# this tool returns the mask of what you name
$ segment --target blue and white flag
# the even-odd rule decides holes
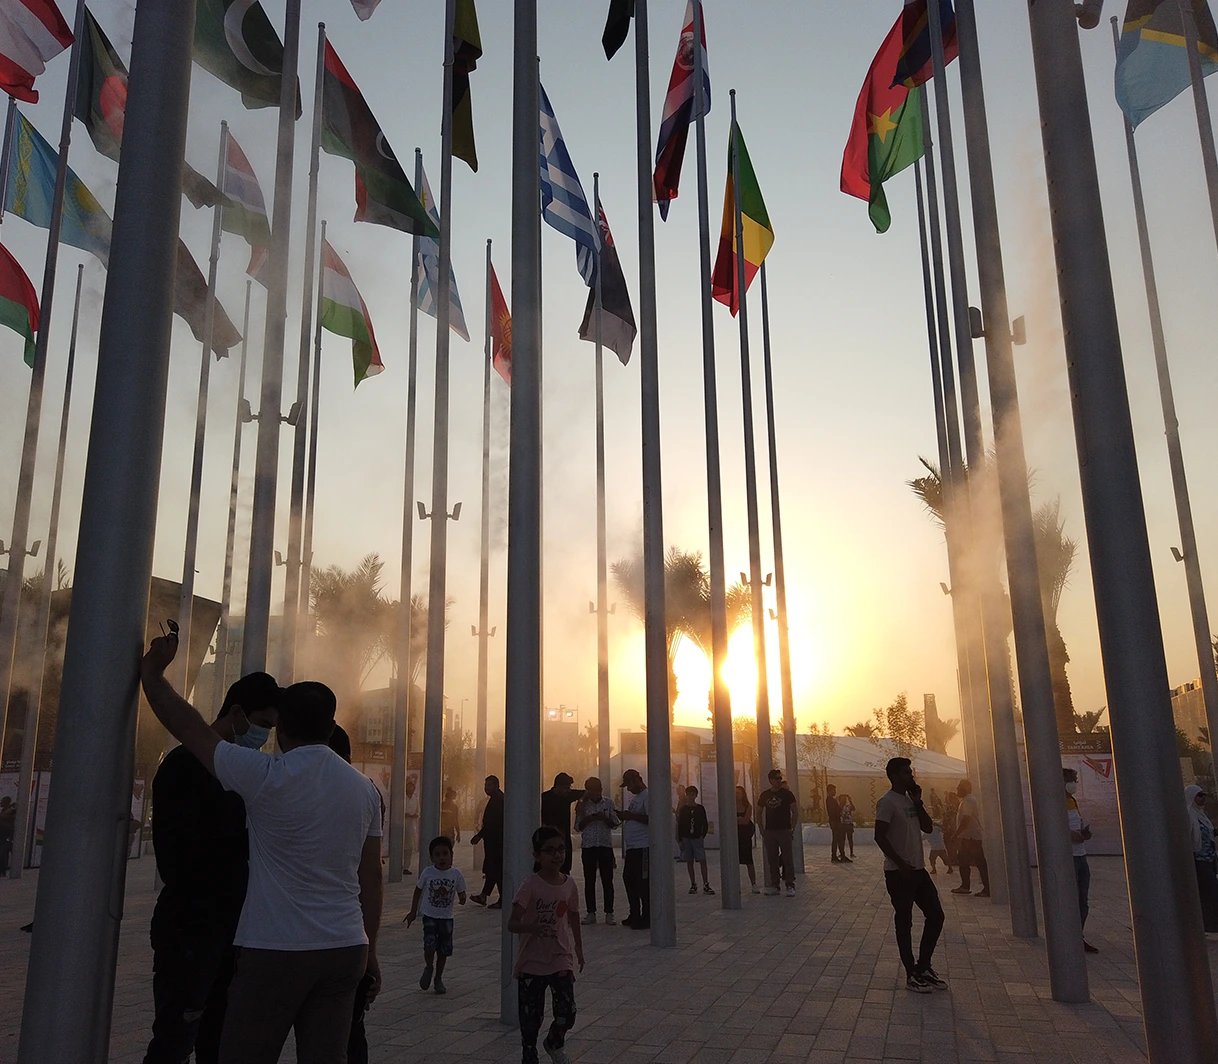
[[[539,85],[540,103],[540,171],[542,199],[542,216],[549,225],[575,241],[578,270],[588,287],[595,285],[599,244],[599,234],[593,220],[587,200],[563,139],[553,110],[544,88]]]
[[[421,236],[419,240],[419,256],[416,266],[419,276],[417,304],[419,310],[438,319],[436,296],[439,286],[439,242],[433,238]],[[450,328],[468,342],[470,338],[463,312],[454,273],[450,265]],[[440,216],[425,173],[423,171],[419,199],[439,229]]]

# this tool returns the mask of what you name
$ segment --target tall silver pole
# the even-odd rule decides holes
[[[203,467],[216,296],[215,292],[218,267],[223,216],[222,202],[213,207],[213,220],[197,401],[196,420],[178,616],[179,635],[182,646],[189,650],[193,607]],[[181,655],[174,664],[177,687],[188,698],[191,686],[188,665],[190,656],[188,652]],[[217,187],[222,187],[229,135],[227,122],[222,120],[217,167]]]
[[[244,426],[245,390],[252,281],[247,280],[243,320],[241,348],[234,429],[233,456],[230,478],[229,501],[221,601],[221,612],[218,629],[214,670],[212,713],[219,713],[226,692],[227,658],[231,612],[232,584],[242,436]]]
[[[428,632],[424,721],[423,765],[420,781],[420,840],[428,840],[439,833],[442,774],[447,573],[449,394],[452,150],[452,74],[454,47],[455,0],[446,0],[443,85],[439,258],[436,290],[437,328],[433,430],[433,455],[428,610]]]
[[[316,246],[317,198],[324,76],[325,24],[319,22],[317,49],[306,223],[305,250],[297,383],[297,419],[294,426],[288,533],[283,614],[283,630],[278,679],[285,687],[294,681],[301,603],[302,527],[306,471],[307,419],[307,396],[309,389],[310,351]],[[306,615],[309,605],[306,598],[303,608]]]
[[[320,312],[314,316],[312,382],[310,401],[310,419],[308,465],[306,487],[302,559],[301,599],[306,615],[311,603],[311,579],[312,573],[314,512],[315,508],[320,396],[320,382],[322,347],[322,318]],[[320,306],[324,285],[324,270],[318,267],[316,281],[316,303]],[[327,224],[323,219],[320,228],[320,244],[325,244]],[[311,624],[310,635],[315,634]]]
[[[541,253],[540,238],[539,98],[537,70],[537,0],[515,0],[514,18],[511,286],[513,336],[509,474],[505,712],[505,827],[502,896],[509,900],[532,871],[531,834],[540,817],[541,668],[541,451],[539,374]],[[504,906],[501,936],[501,1022],[517,1024],[513,936],[506,930],[510,906]]]
[[[739,324],[747,519],[749,539],[749,575],[754,651],[757,673],[756,714],[758,769],[761,781],[765,782],[773,763],[764,618],[765,618],[759,524],[759,512],[749,340],[739,157],[739,131],[736,120],[735,89],[730,91],[731,105],[732,141],[731,159],[735,216],[736,270],[739,287]]]
[[[604,785],[610,785],[610,727],[608,621],[607,524],[605,465],[604,396],[602,322],[602,273],[599,262],[595,281],[594,328],[595,350],[595,405],[597,581],[597,637],[598,773]],[[599,173],[594,173],[594,224],[600,225]]]
[[[144,0],[136,9],[122,159],[119,166],[110,261],[102,313],[97,376],[83,494],[70,630],[67,641],[54,753],[55,783],[50,794],[17,1057],[19,1064],[71,1061],[75,1064],[105,1064],[108,1050],[127,859],[138,682],[136,664],[145,636],[162,447],[195,4],[189,0]]]
[[[480,547],[480,573],[478,643],[478,681],[475,741],[475,785],[486,777],[489,652],[490,467],[492,336],[492,241],[487,239],[486,255],[483,414]]]
[[[957,0],[956,13],[960,73],[979,280],[1005,550],[1025,732],[1025,744],[1051,991],[1055,1001],[1088,1002],[1089,992],[1075,873],[1065,806],[1061,798],[1061,753],[1053,691],[1015,371],[983,83],[973,0]],[[1031,916],[1026,931],[1035,935],[1034,911],[1016,913],[1013,905],[1012,918]],[[942,33],[932,25],[932,38],[942,50]],[[932,21],[939,20],[938,4],[932,3]],[[1018,868],[1023,869],[1026,849],[1019,855]],[[1016,841],[1026,843],[1026,827]],[[1009,869],[1016,858],[1008,857]]]
[[[770,336],[767,273],[764,261],[760,270],[765,384],[770,484],[780,665],[782,690],[784,753],[787,766],[788,783],[799,807],[800,791],[790,654],[790,648],[781,520]],[[804,874],[804,856],[801,831],[798,826],[794,833],[792,852],[795,872]]]
[[[249,566],[242,647],[241,674],[265,670],[267,662],[280,439],[288,268],[291,220],[291,191],[294,157],[301,0],[285,0],[285,24],[281,95],[279,105],[276,172],[271,237],[267,270],[267,300],[250,540]]]
[[[651,945],[665,947],[676,946],[673,851],[675,829],[672,806],[671,729],[667,664],[660,436],[656,291],[651,143],[648,14],[647,0],[635,0],[636,92],[636,132],[640,266],[640,347],[645,643],[647,746],[647,783],[652,797],[649,806]]]
[[[15,97],[9,96],[6,111],[4,142],[0,150],[0,192],[6,193],[11,170],[12,140],[12,135],[15,119],[17,102]],[[5,194],[0,194],[0,222],[3,218],[4,210]]]
[[[1205,706],[1208,730],[1212,741],[1218,736],[1218,674],[1214,667],[1214,658],[1195,529],[1188,489],[1154,265],[1149,236],[1141,176],[1133,127],[1125,120],[1125,131],[1134,207],[1150,322],[1152,343],[1158,380],[1173,489],[1181,538],[1181,549]],[[1115,45],[1120,44],[1116,17],[1111,22]]]
[[[1205,87],[1199,52],[1198,32],[1192,0],[1179,0],[1186,44],[1187,58],[1198,126],[1199,137],[1209,202],[1216,241],[1218,241],[1218,157],[1208,99]],[[1203,674],[1214,671],[1212,666],[1202,669]]]
[[[40,633],[41,647],[37,682],[28,693],[17,793],[18,809],[8,878],[19,879],[22,873],[34,819],[34,806],[31,796],[40,708],[46,673],[47,644],[52,600],[57,574],[57,543],[78,327],[83,269],[81,263],[78,268],[71,333],[69,343],[54,482],[39,608],[34,631]]]
[[[741,907],[738,835],[736,831],[735,762],[730,690],[724,675],[728,651],[720,450],[712,287],[712,269],[705,116],[710,104],[705,97],[702,43],[703,35],[702,0],[694,0],[694,51],[697,184],[699,224],[700,293],[705,435],[706,439],[711,626],[712,702],[720,840],[721,906],[727,910]]]
[[[1218,1026],[1185,810],[1180,804],[1182,781],[1126,384],[1088,104],[1073,4],[1067,0],[1028,3],[1032,44],[1081,484],[1118,784],[1118,798],[1148,1056],[1152,1064],[1200,1064],[1212,1061]]]
[[[418,343],[418,298],[420,263],[420,236],[412,235],[407,388],[402,537],[396,677],[394,683],[394,759],[391,778],[390,803],[389,882],[401,882],[404,864],[405,802],[404,790],[409,752],[409,702],[413,667],[411,647],[412,631],[412,605],[413,533],[415,517],[414,495]],[[423,171],[421,149],[415,148],[414,188],[421,188]]]
[[[9,550],[8,574],[0,598],[0,706],[5,710],[0,716],[0,752],[4,749],[7,710],[16,646],[21,594],[27,554],[31,506],[57,265],[70,140],[78,74],[79,43],[72,48],[61,128],[58,160],[40,301],[40,321],[35,344],[35,360],[32,369]],[[78,0],[74,38],[79,42],[83,25],[84,0]]]

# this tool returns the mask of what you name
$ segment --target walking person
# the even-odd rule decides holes
[[[637,930],[649,929],[650,922],[649,848],[650,844],[647,788],[639,772],[629,768],[623,775],[622,786],[630,793],[624,808],[616,812],[622,823],[624,857],[623,880],[629,905],[629,916],[622,921],[622,925]]]
[[[447,788],[444,793],[444,799],[441,804],[440,817],[441,835],[448,838],[455,844],[461,842],[460,812],[455,789]]]
[[[492,909],[502,909],[503,850],[504,842],[504,795],[497,776],[491,775],[484,780],[484,791],[488,798],[482,817],[480,829],[471,839],[472,846],[482,842],[484,847],[484,858],[483,863],[484,885],[480,892],[470,897],[471,901]],[[496,902],[488,903],[492,889],[500,892]]]
[[[849,862],[845,855],[845,833],[842,820],[841,804],[836,795],[836,785],[828,784],[826,788],[826,797],[825,804],[831,832],[831,863]]]
[[[431,841],[429,847],[430,865],[421,870],[413,895],[411,908],[404,920],[408,928],[421,911],[422,919],[425,968],[419,980],[420,989],[425,990],[432,986],[434,968],[434,993],[441,996],[446,993],[443,975],[448,957],[452,956],[455,903],[465,905],[467,898],[466,882],[461,871],[453,867],[453,841],[440,835]]]
[[[958,863],[956,831],[959,803],[959,796],[953,792],[947,795],[944,805],[942,824],[944,847],[947,855],[948,873],[952,873],[952,866]]]
[[[983,888],[975,896],[983,898],[990,897],[988,866],[984,853],[980,806],[970,781],[966,779],[960,781],[957,788],[957,794],[960,800],[958,809],[955,834],[957,849],[957,857],[961,878],[960,886],[952,890],[952,894],[971,895],[971,867],[977,867]]]
[[[853,844],[854,830],[854,815],[857,809],[849,795],[843,795],[840,801],[844,842],[848,845],[851,861],[855,857]]]
[[[513,974],[518,983],[518,1015],[521,1034],[523,1064],[538,1064],[537,1041],[544,1019],[546,989],[551,991],[553,1020],[542,1046],[554,1064],[570,1064],[564,1041],[575,1023],[576,1009],[574,990],[576,966],[582,974],[584,963],[578,906],[579,896],[573,878],[561,871],[566,848],[559,829],[544,825],[533,833],[534,873],[523,882],[514,897],[507,931],[521,937]]]
[[[584,796],[584,791],[572,788],[573,778],[564,771],[555,776],[553,787],[541,793],[541,821],[543,825],[556,827],[562,834],[567,850],[567,854],[562,871],[565,875],[571,872],[573,860],[572,833],[571,827],[572,817],[571,806]]]
[[[738,784],[735,788],[736,806],[736,817],[738,840],[739,864],[746,867],[752,893],[757,894],[761,892],[757,884],[753,852],[756,829],[752,813],[752,806],[748,799],[746,789]]]
[[[782,772],[776,768],[768,773],[769,787],[758,796],[757,805],[760,814],[765,865],[765,894],[779,895],[780,863],[782,876],[785,880],[787,896],[795,896],[794,869],[791,848],[797,813],[795,796],[783,784]]]
[[[598,873],[601,880],[604,906],[604,924],[616,925],[614,913],[615,898],[613,872],[616,864],[611,831],[621,824],[612,800],[603,794],[602,780],[591,776],[585,782],[583,796],[576,806],[575,825],[581,836],[581,857],[584,875],[586,910],[583,923],[589,925],[597,923],[596,880]]]
[[[1083,819],[1076,798],[1078,775],[1074,768],[1062,767],[1068,820],[1078,895],[1081,925],[1084,929],[1089,913],[1090,869],[1087,855],[1086,842],[1093,836],[1089,826]],[[1083,938],[1084,951],[1088,953],[1099,953],[1098,949]]]
[[[403,874],[413,875],[411,867],[416,848],[420,819],[420,797],[417,792],[418,773],[408,773],[404,785],[404,813],[405,823],[403,849]]]
[[[929,871],[931,875],[937,874],[937,863],[940,859],[946,864],[947,874],[951,875],[953,870],[949,857],[943,829],[940,823],[932,820],[933,828],[929,842],[929,853],[930,867]]]
[[[877,802],[875,817],[875,842],[885,855],[884,866],[885,883],[894,911],[895,935],[901,960],[906,972],[906,988],[915,993],[930,993],[937,989],[946,989],[947,984],[932,967],[933,954],[944,923],[944,915],[937,891],[925,868],[922,835],[932,833],[932,820],[923,803],[921,788],[915,783],[910,759],[898,757],[887,761],[886,773],[892,787]],[[912,947],[912,909],[915,903],[922,913],[925,922],[916,961]]]
[[[1205,933],[1218,933],[1218,865],[1216,861],[1215,836],[1214,826],[1204,809],[1207,794],[1200,786],[1193,784],[1184,789],[1190,825],[1190,833],[1204,925]]]
[[[698,894],[695,878],[694,867],[695,860],[699,863],[703,883],[702,894],[715,895],[715,891],[709,884],[708,868],[704,841],[709,831],[709,822],[705,807],[698,802],[698,788],[692,785],[685,788],[685,800],[678,811],[677,824],[677,838],[681,859],[686,863],[690,881],[689,894]]]

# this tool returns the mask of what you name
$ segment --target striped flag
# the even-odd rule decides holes
[[[264,198],[255,174],[245,154],[231,132],[228,137],[221,192],[227,199],[223,209],[223,230],[243,237],[251,247],[251,257],[246,273],[265,285],[261,272],[267,260],[271,231]]]
[[[39,326],[39,309],[37,296],[29,279],[17,261],[7,249],[0,245],[0,324],[15,331],[24,338],[24,362],[32,368],[35,361],[35,335]]]
[[[593,222],[587,199],[578,178],[546,92],[539,83],[541,144],[540,149],[542,216],[553,228],[576,241],[577,268],[589,288],[595,284],[599,243],[599,234]]]
[[[491,272],[492,300],[491,315],[492,359],[493,367],[510,387],[511,381],[512,359],[512,321],[510,311],[492,265]]]
[[[728,167],[720,245],[713,272],[712,283],[712,298],[729,306],[734,317],[738,312],[741,296],[741,285],[737,270],[737,248],[735,220],[737,196],[739,196],[744,253],[744,291],[749,286],[773,244],[774,234],[758,181],[741,132],[737,123],[729,137]],[[735,188],[732,161],[733,136],[739,149],[740,189]]]
[[[419,310],[433,317],[438,317],[435,293],[439,289],[439,244],[434,238],[420,236],[418,261],[416,265],[419,275],[417,305]],[[468,342],[470,338],[464,315],[454,274],[450,265],[449,279],[450,293],[450,328]],[[422,186],[419,192],[421,201],[428,214],[439,228],[440,216],[425,173],[422,171]]]
[[[697,118],[710,112],[711,92],[706,46],[704,16],[701,27],[701,39],[704,109],[699,115],[696,106],[693,0],[689,0],[676,56],[665,101],[657,148],[653,192],[662,219],[667,220],[670,201],[678,196],[678,184],[690,126]]]
[[[17,99],[36,104],[40,95],[33,87],[35,78],[45,70],[45,64],[73,43],[73,33],[53,0],[5,0],[0,5],[0,89]]]
[[[384,370],[367,308],[345,265],[327,240],[322,243],[322,267],[323,273],[321,307],[323,328],[352,340],[354,379],[356,387],[363,380]]]

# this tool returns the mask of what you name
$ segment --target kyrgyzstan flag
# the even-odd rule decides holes
[[[53,0],[6,0],[0,6],[0,89],[17,99],[36,104],[40,95],[34,88],[34,79],[45,70],[45,63],[73,44],[73,33]]]
[[[511,385],[512,355],[512,323],[511,314],[492,265],[491,274],[492,289],[491,312],[491,331],[493,355],[493,366],[507,384]]]

